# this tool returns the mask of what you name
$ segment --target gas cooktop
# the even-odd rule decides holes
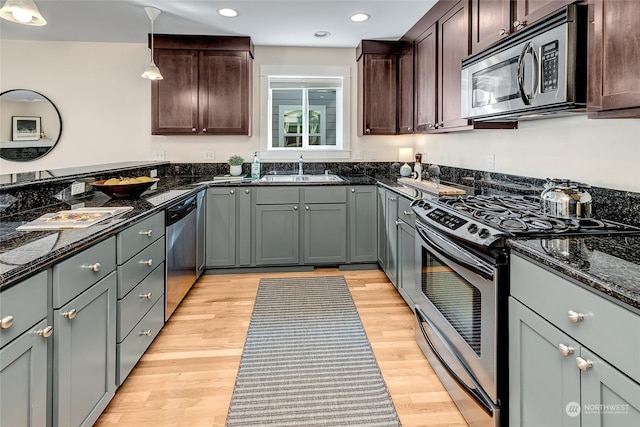
[[[411,205],[419,222],[434,227],[455,238],[482,246],[497,246],[508,237],[527,237],[532,238],[551,237],[626,234],[640,234],[640,228],[614,222],[591,218],[587,219],[565,219],[546,216],[542,212],[540,200],[533,197],[521,196],[478,196],[441,197],[437,200],[417,200]]]

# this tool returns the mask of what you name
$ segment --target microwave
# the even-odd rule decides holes
[[[587,7],[572,4],[504,41],[480,53],[463,60],[461,76],[462,117],[479,121],[504,120],[546,117],[551,114],[586,112],[587,72]]]

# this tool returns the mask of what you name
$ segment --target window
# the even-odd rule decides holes
[[[342,77],[291,77],[269,76],[268,81],[269,89],[269,141],[268,150],[286,150],[291,149],[302,150],[343,150],[342,109],[342,95],[343,81]]]

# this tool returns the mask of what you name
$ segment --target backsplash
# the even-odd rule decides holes
[[[2,185],[0,189],[0,219],[18,213],[57,204],[70,199],[70,185],[79,179],[85,182],[109,178],[115,176],[129,176],[148,175],[150,170],[155,169],[159,177],[209,177],[228,174],[229,166],[225,163],[207,163],[130,162],[126,163],[88,167],[87,170],[77,169],[50,171],[50,178]],[[495,194],[515,194],[539,198],[546,180],[542,179],[444,166],[440,166],[440,181],[464,187],[469,193],[490,195]],[[640,193],[635,193],[596,187],[588,189],[593,199],[593,211],[595,217],[640,227]],[[380,162],[308,162],[303,165],[304,173],[319,174],[328,173],[349,177],[366,177],[392,179],[399,176],[400,163]],[[263,175],[273,172],[285,172],[298,173],[298,162],[278,163],[261,162],[261,171]],[[244,163],[243,174],[250,175],[250,163]]]

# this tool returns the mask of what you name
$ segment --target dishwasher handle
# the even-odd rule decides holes
[[[168,208],[167,207],[165,220],[167,227],[179,221],[187,215],[192,211],[196,209],[197,205],[197,201],[196,196],[194,196]]]

